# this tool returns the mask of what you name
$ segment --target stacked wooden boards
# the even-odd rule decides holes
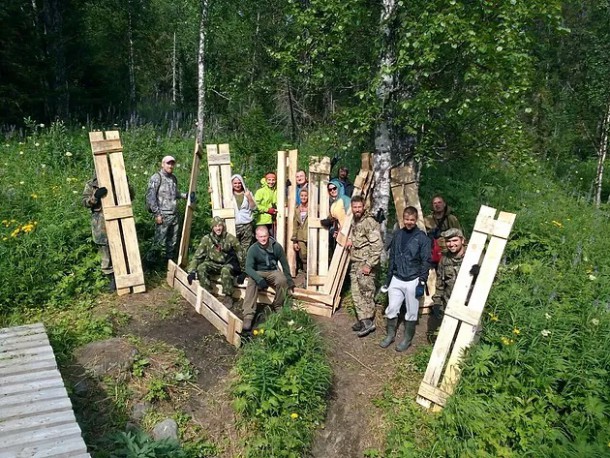
[[[0,458],[31,457],[89,457],[86,446],[81,436],[81,431],[72,410],[72,406],[56,363],[55,358],[43,325],[37,324],[0,329]]]
[[[448,397],[452,394],[460,374],[459,364],[464,351],[474,342],[486,301],[513,225],[516,215],[511,213],[501,212],[496,220],[496,209],[490,207],[482,206],[476,219],[475,226],[448,304],[432,354],[418,392],[417,402],[428,408],[433,406],[437,408],[444,406]],[[480,272],[473,286],[473,278],[470,273],[471,267],[476,264],[480,264]]]
[[[107,188],[108,193],[102,200],[102,207],[118,295],[145,292],[144,278],[131,202],[131,198],[123,158],[123,149],[118,131],[107,131],[105,132],[90,132],[89,137],[94,159],[96,174],[99,186]]]

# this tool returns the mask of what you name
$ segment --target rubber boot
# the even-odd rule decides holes
[[[362,320],[362,329],[357,333],[358,337],[364,337],[375,331],[376,327],[374,321],[371,319],[366,319]]]
[[[351,328],[354,332],[358,332],[361,331],[363,326],[362,321],[358,320],[353,324]]]
[[[380,347],[385,348],[389,347],[393,343],[395,339],[397,327],[398,317],[389,319],[391,318],[386,319],[386,328],[387,334],[385,338],[379,343]]]
[[[405,321],[405,325],[404,336],[402,340],[396,347],[396,351],[401,352],[407,350],[410,346],[415,333],[417,321]]]
[[[247,332],[251,330],[253,322],[254,316],[252,315],[245,315],[243,321],[242,331]]]

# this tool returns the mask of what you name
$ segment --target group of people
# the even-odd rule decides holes
[[[255,320],[257,292],[271,286],[276,290],[272,306],[274,310],[282,306],[288,292],[295,286],[283,247],[273,238],[277,203],[276,173],[268,172],[261,181],[261,187],[254,194],[248,189],[242,176],[237,174],[231,177],[235,213],[236,235],[229,234],[223,218],[213,218],[211,232],[203,237],[187,268],[189,284],[197,278],[203,288],[209,289],[211,276],[219,275],[223,294],[229,298],[234,291],[235,279],[239,285],[247,279],[246,294],[243,305],[243,331],[250,331]],[[396,351],[405,351],[411,344],[417,324],[420,298],[426,293],[429,270],[435,269],[437,276],[436,291],[433,297],[433,312],[428,321],[428,334],[432,337],[439,327],[465,252],[465,238],[460,224],[441,195],[432,198],[432,213],[424,218],[425,232],[417,227],[418,211],[413,205],[406,207],[402,215],[403,228],[394,232],[389,248],[389,264],[386,280],[380,291],[388,293],[388,305],[385,310],[386,335],[379,345],[385,349],[395,341],[400,322],[398,317],[403,317],[404,331],[402,339],[396,346]],[[365,200],[360,196],[353,196],[353,184],[349,181],[347,168],[341,166],[337,177],[328,182],[330,215],[320,222],[329,229],[333,242],[350,209],[353,217],[351,233],[345,245],[351,255],[349,273],[357,321],[351,328],[361,338],[375,331],[375,278],[384,248],[378,218],[365,211]],[[146,194],[146,205],[155,222],[155,244],[164,247],[167,260],[174,258],[178,237],[177,200],[188,199],[194,204],[197,196],[180,192],[174,170],[177,161],[171,156],[164,156],[161,169],[150,178]],[[108,193],[107,189],[99,186],[95,176],[85,186],[82,201],[92,212],[92,234],[101,254],[103,274],[110,276],[109,288],[116,288],[100,202]],[[292,247],[305,267],[307,260],[308,185],[306,172],[299,170],[295,176],[296,209],[294,217],[294,229],[291,237]],[[477,275],[474,267],[470,274]]]

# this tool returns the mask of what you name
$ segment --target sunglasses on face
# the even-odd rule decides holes
[[[328,191],[334,191],[338,189],[335,187],[330,187],[329,186]]]

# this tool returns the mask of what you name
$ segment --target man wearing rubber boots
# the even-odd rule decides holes
[[[394,235],[390,248],[390,258],[386,284],[388,289],[388,298],[389,302],[385,312],[386,318],[387,334],[384,340],[379,343],[382,348],[388,348],[395,339],[398,326],[398,317],[403,303],[406,304],[404,339],[396,347],[396,351],[402,352],[409,348],[413,339],[418,318],[419,298],[423,296],[430,266],[431,248],[431,242],[428,236],[417,227],[418,212],[415,207],[409,206],[403,211],[403,221],[404,227]]]
[[[375,219],[364,211],[364,199],[360,196],[356,196],[351,199],[351,207],[353,218],[351,235],[345,246],[350,250],[350,277],[352,288],[352,295],[356,310],[358,322],[352,327],[359,337],[364,337],[375,331],[374,316],[375,306],[374,302],[375,284],[375,274],[380,261],[381,254],[383,247],[379,225]]]

